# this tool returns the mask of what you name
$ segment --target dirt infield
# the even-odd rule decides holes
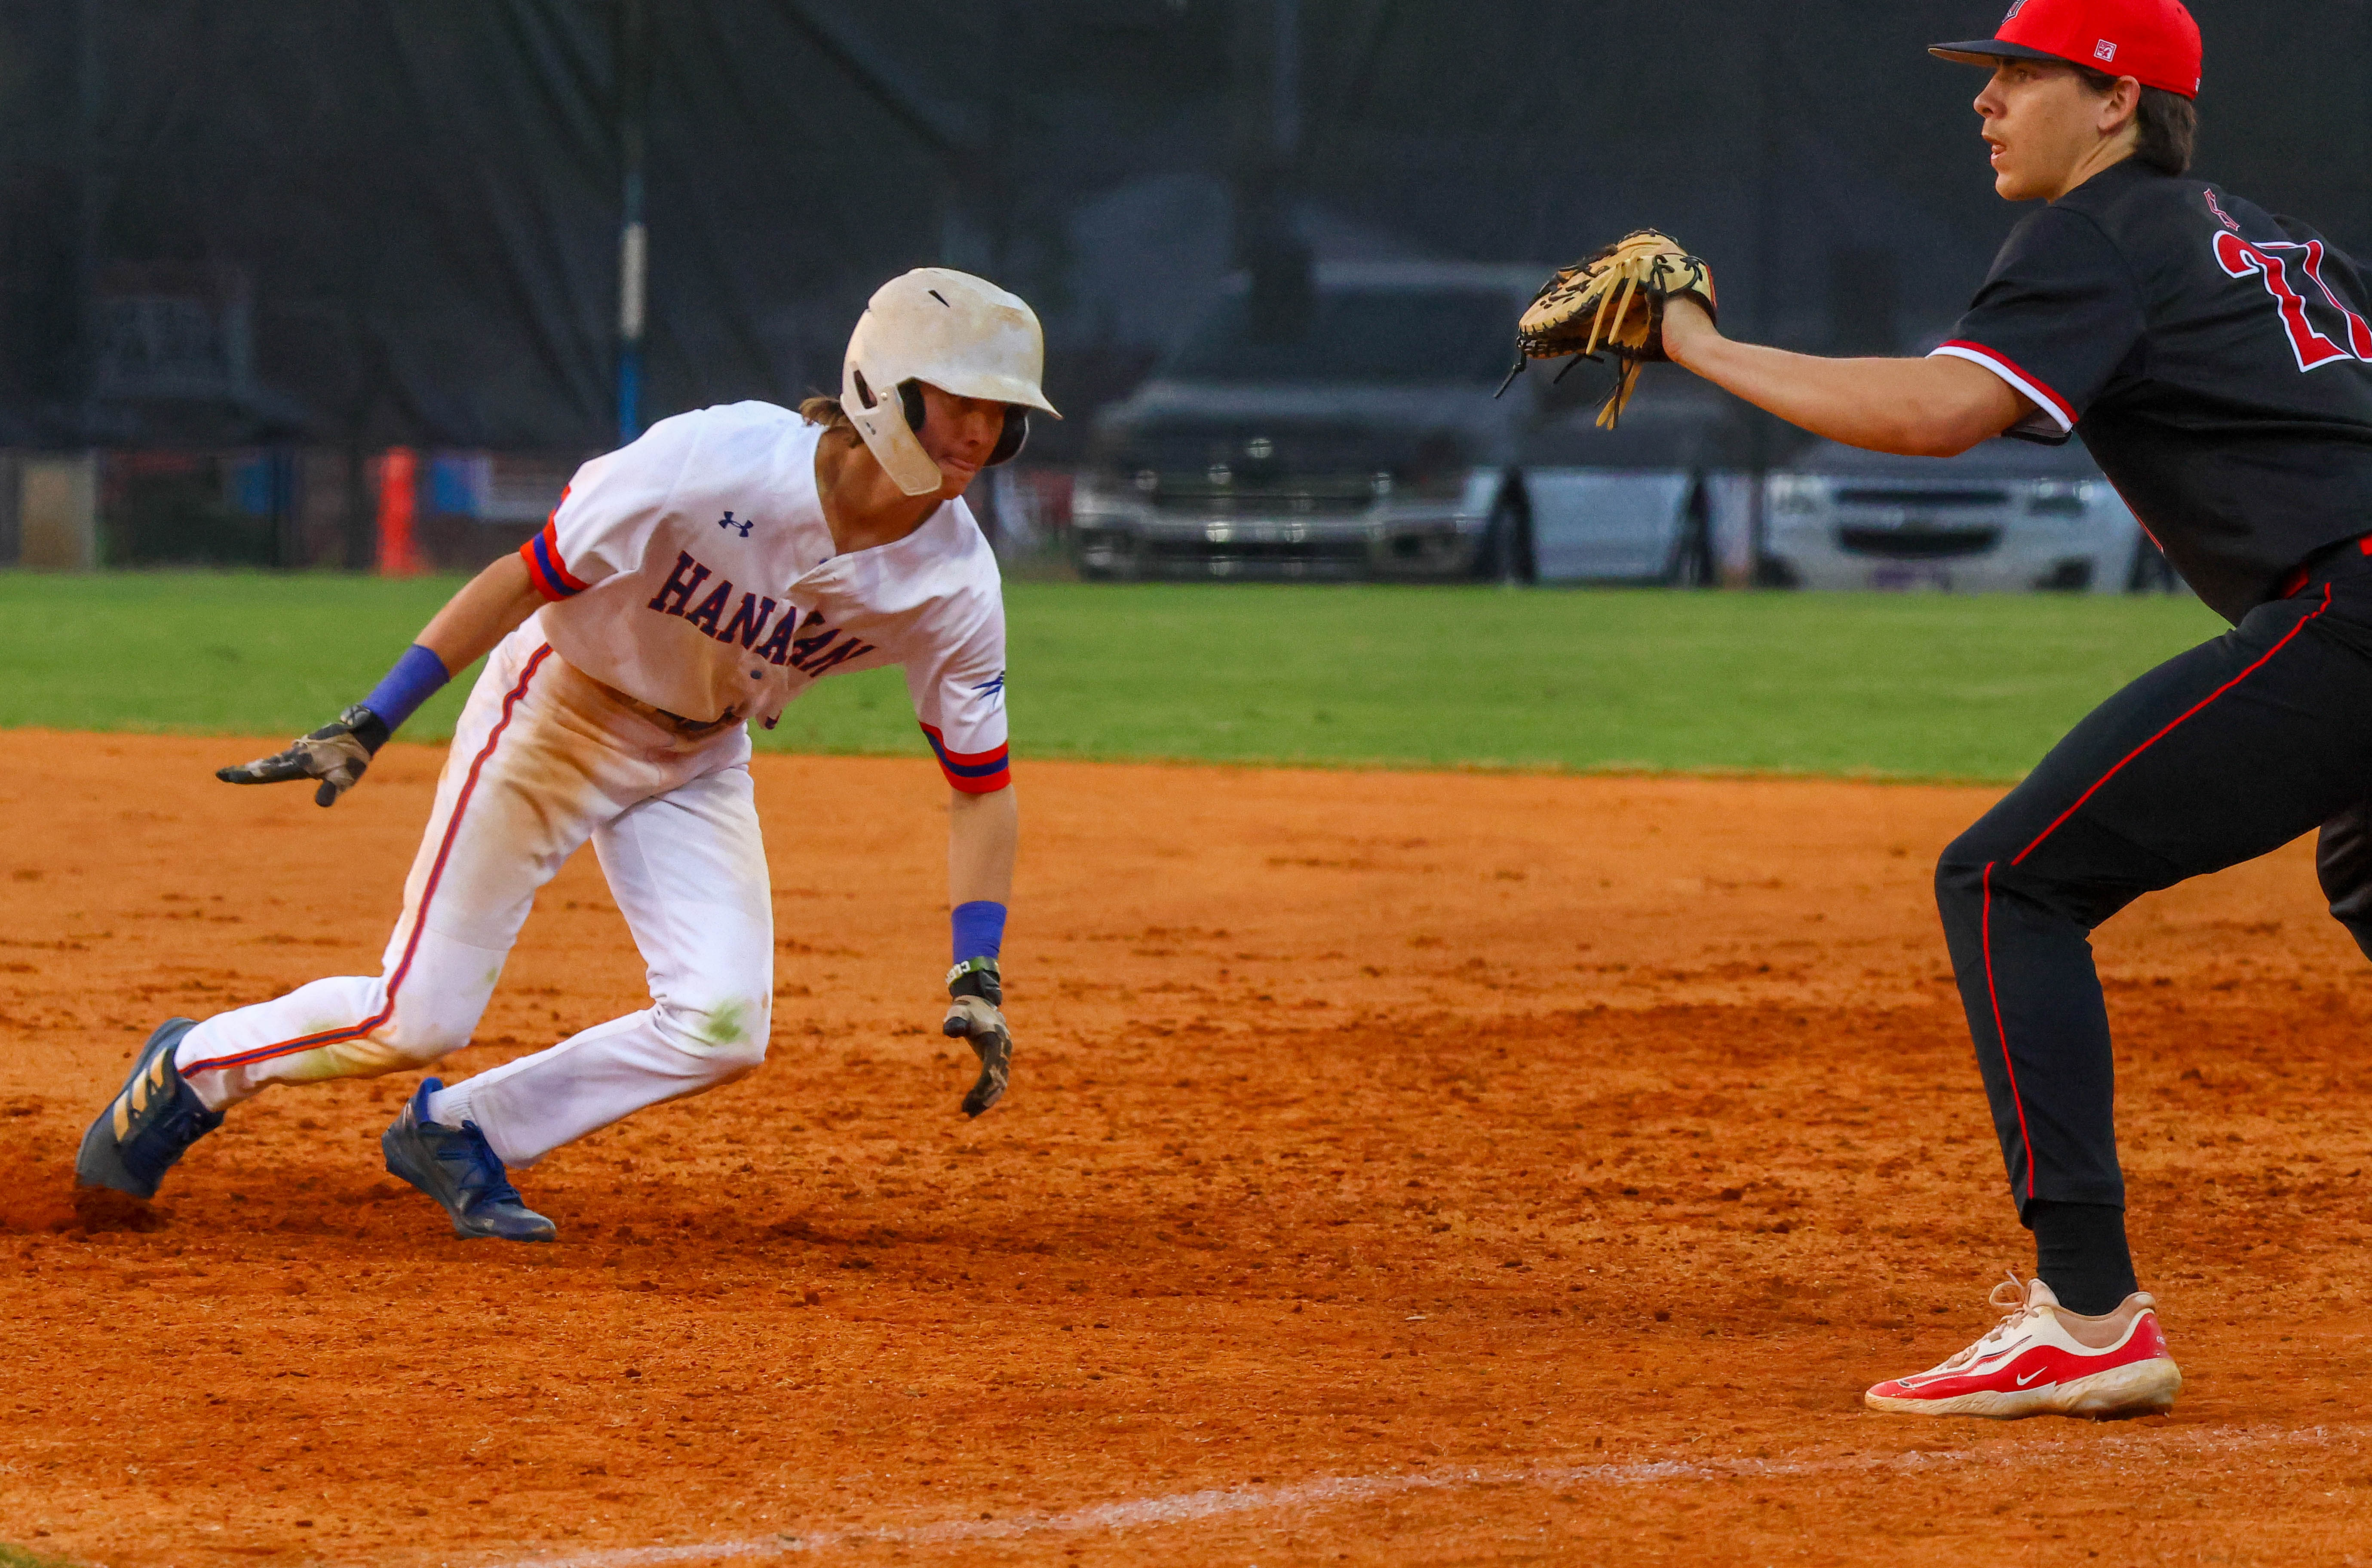
[[[147,1028],[376,963],[441,753],[398,746],[336,811],[206,776],[262,745],[13,732],[0,749],[0,1540],[102,1563],[661,1564],[743,1556],[961,1562],[2372,1562],[2371,1056],[2363,1044],[2363,959],[2320,911],[2301,849],[2149,901],[2104,932],[2138,1253],[2188,1381],[2173,1417],[2118,1426],[1915,1423],[1861,1411],[1864,1385],[1935,1361],[1981,1330],[1989,1278],[2031,1256],[2010,1212],[1926,892],[1931,859],[1986,792],[1815,784],[1027,766],[1024,871],[1008,958],[1021,1054],[1006,1104],[974,1125],[955,1110],[971,1075],[938,1039],[943,788],[913,761],[761,760],[781,943],[773,1055],[760,1074],[565,1149],[522,1180],[563,1240],[540,1249],[453,1240],[436,1211],[379,1172],[375,1139],[412,1080],[279,1091],[243,1108],[177,1172],[146,1229],[87,1228],[65,1197],[74,1140]],[[462,1074],[639,1004],[641,968],[588,854],[541,900]]]

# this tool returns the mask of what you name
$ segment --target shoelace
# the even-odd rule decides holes
[[[223,1116],[210,1112],[176,1074],[160,1102],[152,1100],[145,1127],[137,1124],[119,1148],[126,1168],[146,1179],[161,1177],[199,1138],[220,1124]]]
[[[440,1158],[467,1162],[459,1184],[472,1209],[487,1203],[506,1202],[524,1205],[522,1197],[507,1179],[506,1167],[494,1152],[475,1121],[463,1121],[456,1142],[439,1154]]]
[[[1993,1285],[1988,1296],[1988,1305],[2005,1314],[1995,1326],[1977,1341],[1943,1363],[1936,1370],[1955,1369],[1968,1364],[1988,1346],[2004,1339],[2013,1328],[2023,1321],[2032,1309],[2029,1302],[2029,1289],[2012,1271],[2006,1271],[2005,1280]]]

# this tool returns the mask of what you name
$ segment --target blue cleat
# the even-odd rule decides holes
[[[183,1017],[168,1020],[154,1031],[137,1055],[121,1091],[87,1129],[75,1162],[77,1187],[111,1189],[142,1200],[152,1199],[165,1174],[198,1140],[222,1124],[223,1113],[207,1109],[181,1077],[174,1063],[175,1048],[196,1021]]]
[[[381,1138],[387,1170],[438,1202],[450,1216],[456,1234],[465,1238],[491,1237],[527,1242],[549,1242],[556,1233],[552,1221],[527,1208],[508,1179],[506,1168],[473,1121],[453,1129],[428,1120],[428,1097],[443,1086],[434,1077],[426,1079]]]

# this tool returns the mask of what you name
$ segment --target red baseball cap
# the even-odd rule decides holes
[[[1994,39],[1934,45],[1928,52],[1938,59],[1991,66],[2006,58],[2048,59],[2136,79],[2144,86],[2194,99],[2201,86],[2203,49],[2198,25],[2180,0],[2014,0]]]

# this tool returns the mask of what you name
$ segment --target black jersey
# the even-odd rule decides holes
[[[2195,178],[2169,176],[2129,160],[2100,174],[2017,225],[1943,353],[1983,364],[2036,402],[2039,411],[2010,434],[2055,444],[2077,435],[2177,569],[2206,603],[2233,621],[2274,596],[2290,570],[2320,549],[2372,529],[2372,305],[2355,264],[2309,229]]]

